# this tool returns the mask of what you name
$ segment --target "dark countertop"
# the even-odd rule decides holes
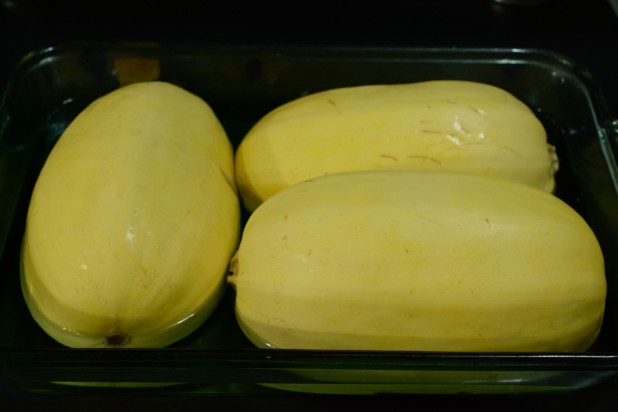
[[[281,5],[276,2],[222,2],[178,0],[161,4],[139,0],[126,3],[118,0],[82,2],[43,0],[2,0],[0,6],[0,90],[4,88],[13,66],[27,51],[67,41],[124,41],[226,45],[345,46],[473,47],[540,48],[563,54],[587,68],[603,90],[610,113],[618,118],[618,31],[618,17],[609,0],[551,0],[537,6],[507,6],[488,0],[433,0],[398,2],[388,0],[363,4],[357,1],[321,2],[289,2]],[[599,385],[577,392],[559,396],[539,395],[504,397],[464,396],[404,396],[348,397],[293,395],[269,396],[198,398],[153,397],[145,398],[92,397],[66,398],[51,395],[23,393],[0,383],[4,405],[17,404],[65,410],[73,405],[94,410],[142,409],[159,410],[187,410],[209,408],[243,408],[255,410],[291,409],[298,410],[352,410],[362,406],[387,409],[402,405],[420,409],[457,405],[461,411],[499,408],[505,412],[525,409],[532,411],[605,411],[618,404],[618,376]]]

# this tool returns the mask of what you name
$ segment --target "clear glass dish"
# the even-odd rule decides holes
[[[0,105],[0,354],[0,379],[25,390],[50,393],[125,392],[213,395],[292,391],[353,394],[388,393],[517,393],[568,391],[593,385],[618,372],[618,261],[614,253],[618,238],[616,143],[618,124],[608,113],[601,92],[586,70],[563,56],[540,50],[488,49],[340,48],[305,48],[203,47],[191,45],[77,43],[35,50],[16,64]],[[51,147],[72,118],[91,101],[127,82],[158,79],[172,82],[208,100],[236,145],[255,121],[276,106],[301,95],[330,88],[366,84],[412,82],[435,79],[464,79],[486,82],[508,90],[533,108],[548,130],[550,142],[556,146],[561,161],[556,194],[582,214],[598,236],[606,255],[608,289],[607,310],[601,336],[587,353],[420,353],[276,350],[254,348],[238,328],[233,309],[233,294],[230,290],[213,316],[189,337],[165,349],[80,350],[64,348],[50,339],[32,320],[23,301],[19,284],[19,253],[28,201],[35,179]]]

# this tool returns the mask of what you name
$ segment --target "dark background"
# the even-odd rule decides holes
[[[437,0],[401,1],[381,0],[362,3],[358,1],[301,1],[290,2],[254,1],[250,2],[205,0],[137,1],[0,0],[0,91],[4,88],[17,61],[29,51],[67,41],[122,41],[224,45],[347,46],[474,47],[539,48],[561,53],[586,67],[601,87],[612,116],[618,119],[618,14],[609,0],[549,0],[537,6],[516,6],[500,4],[490,0]],[[456,407],[461,411],[483,410],[520,411],[609,411],[618,408],[618,377],[582,391],[558,396],[539,395],[506,397],[464,396],[386,396],[358,398],[283,394],[279,397],[255,396],[238,398],[112,397],[65,397],[22,393],[0,383],[0,410],[11,410],[34,406],[51,410],[213,410],[227,409],[276,410],[355,410],[364,406],[375,410],[399,408],[420,410]]]
[[[5,84],[8,70],[21,57],[30,50],[72,40],[183,42],[215,44],[409,46],[542,48],[562,53],[586,66],[604,89],[613,114],[618,114],[618,85],[616,55],[618,48],[618,18],[609,0],[547,0],[539,6],[509,6],[489,0],[411,0],[405,1],[383,0],[367,2],[343,0],[291,1],[287,2],[259,1],[166,0],[161,2],[140,0],[93,0],[80,2],[65,0],[0,0],[0,89]]]

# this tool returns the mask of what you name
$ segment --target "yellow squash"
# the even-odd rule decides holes
[[[557,169],[557,158],[552,146],[548,144],[545,129],[533,112],[522,102],[504,90],[487,84],[463,81],[429,81],[409,84],[359,86],[328,90],[299,98],[277,108],[259,120],[243,139],[236,153],[236,174],[240,195],[247,209],[252,210],[277,191],[306,179],[329,173],[369,169],[415,169],[448,170],[492,175],[520,181],[550,192],[554,189],[554,174]]]
[[[174,85],[162,82],[147,82],[125,86],[95,101],[70,124],[51,152],[36,182],[28,212],[22,256],[22,291],[33,317],[52,338],[69,347],[158,347],[165,346],[187,335],[200,325],[216,306],[224,290],[227,265],[237,245],[239,234],[239,202],[234,183],[232,149],[224,130],[210,107],[198,97]]]
[[[245,333],[257,346],[280,348],[376,350],[452,351],[583,351],[592,344],[600,330],[604,311],[606,288],[603,256],[594,234],[581,216],[556,196],[517,182],[454,172],[406,171],[361,171],[325,176],[299,183],[274,195],[255,210],[245,227],[229,280],[236,290],[236,315]]]

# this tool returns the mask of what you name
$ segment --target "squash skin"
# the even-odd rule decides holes
[[[216,307],[224,291],[228,262],[237,245],[240,231],[240,205],[234,183],[232,149],[225,132],[210,108],[203,100],[176,86],[162,82],[144,82],[123,87],[95,101],[73,120],[52,150],[36,182],[29,207],[22,250],[22,292],[35,321],[53,338],[68,347],[163,347],[185,337],[202,323]]]
[[[544,127],[532,111],[522,102],[506,91],[484,83],[445,80],[391,85],[372,85],[332,89],[301,97],[276,108],[259,120],[243,139],[235,155],[237,183],[244,206],[251,211],[279,190],[301,181],[328,173],[373,169],[415,169],[479,173],[517,180],[550,192],[554,189],[554,174],[559,164],[553,146],[549,145]]]
[[[517,182],[468,174],[420,171],[362,171],[325,176],[299,183],[269,198],[252,214],[245,227],[229,281],[236,288],[236,314],[243,331],[257,346],[290,349],[377,350],[500,352],[565,352],[586,350],[597,338],[603,319],[606,285],[602,252],[592,230],[574,210],[553,195]]]

